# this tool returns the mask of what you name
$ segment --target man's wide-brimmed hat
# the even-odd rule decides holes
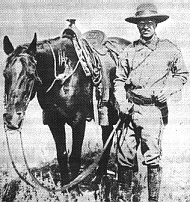
[[[138,24],[138,22],[145,20],[154,20],[157,22],[155,23],[160,23],[168,19],[170,17],[167,15],[158,14],[157,9],[157,8],[154,4],[150,3],[142,3],[144,4],[140,4],[137,8],[137,12],[136,10],[135,16],[126,18],[125,21],[136,24]]]

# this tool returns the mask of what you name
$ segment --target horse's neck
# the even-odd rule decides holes
[[[42,81],[42,83],[48,83],[52,81],[55,77],[54,76],[54,67],[56,63],[57,58],[52,55],[52,51],[53,50],[54,51],[54,55],[56,55],[56,53],[53,49],[51,50],[49,45],[47,44],[42,44],[40,43],[37,47],[37,51],[36,55],[37,65],[36,67],[37,73]]]

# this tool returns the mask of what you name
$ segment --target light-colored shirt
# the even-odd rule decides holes
[[[141,39],[138,40],[129,45],[120,56],[120,65],[116,68],[115,91],[115,96],[118,102],[122,103],[124,98],[126,100],[126,94],[124,88],[125,84],[131,84],[134,93],[147,97],[155,96],[165,88],[171,89],[171,94],[174,94],[182,89],[182,86],[186,83],[188,76],[188,72],[185,65],[180,49],[178,47],[168,40],[163,40],[159,39],[155,34],[150,41],[144,41]]]

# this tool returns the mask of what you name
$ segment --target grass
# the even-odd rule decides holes
[[[165,158],[163,164],[164,162],[163,171],[163,176],[160,195],[160,202],[190,202],[190,177],[189,173],[190,167],[190,162],[178,162]],[[26,201],[30,202],[40,201],[38,202],[47,201],[67,201],[61,193],[49,193],[40,189],[34,189],[30,187],[23,182],[19,179],[10,179],[6,172],[1,175],[4,180],[3,188],[1,192],[4,196],[3,197],[3,201],[9,202],[14,201],[19,202]],[[47,185],[52,184],[51,180],[47,172],[51,170],[52,175],[57,177],[57,184],[59,187],[59,182],[60,176],[56,174],[60,171],[59,170],[56,158],[50,162],[42,163],[41,166],[32,169],[32,172],[38,173],[37,176],[40,180],[40,172],[43,173],[42,177],[42,181]],[[83,195],[79,197],[78,202],[95,201],[94,196],[94,191],[91,187],[91,181],[95,175],[95,172],[94,172],[86,178],[80,185]],[[87,168],[93,161],[97,154],[102,150],[97,146],[93,152],[90,148],[87,153],[82,155],[82,162],[81,171]],[[140,170],[140,174],[138,176],[140,180],[142,189],[141,202],[147,202],[147,187],[146,168],[141,166]],[[115,168],[114,163],[115,157],[113,152],[109,161],[108,169],[114,172]],[[69,202],[73,200],[70,198]]]

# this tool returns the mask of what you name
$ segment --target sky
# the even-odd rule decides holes
[[[137,5],[142,2],[147,2],[147,0],[103,0],[28,0],[1,0],[0,5],[0,45],[2,48],[2,40],[5,35],[9,36],[14,46],[31,41],[35,32],[37,32],[38,39],[40,40],[60,35],[63,29],[67,26],[66,19],[71,18],[77,18],[76,26],[83,32],[93,29],[99,29],[105,32],[107,36],[117,36],[125,38],[131,41],[136,40],[139,36],[136,26],[132,24],[125,22],[125,18],[134,15]],[[171,17],[165,22],[158,25],[157,32],[160,38],[167,38],[176,43],[184,50],[185,57],[189,60],[188,49],[190,43],[188,39],[190,35],[189,17],[190,9],[190,0],[162,0],[152,1],[157,5],[159,13],[168,15]]]
[[[0,98],[0,108],[3,112],[3,86],[4,80],[2,74],[5,64],[6,56],[3,50],[2,44],[4,35],[7,35],[10,39],[14,47],[24,43],[32,41],[35,31],[37,35],[38,40],[46,39],[61,35],[62,31],[68,26],[66,19],[71,18],[76,18],[76,25],[82,33],[92,29],[98,29],[105,32],[107,36],[115,36],[124,38],[130,41],[138,39],[139,35],[137,28],[135,25],[125,22],[124,18],[133,16],[139,3],[148,2],[144,0],[74,0],[6,0],[1,0],[0,5],[0,56],[1,58],[0,63],[1,67],[0,72],[0,94],[2,95]],[[160,0],[156,1],[151,1],[157,5],[159,13],[171,16],[168,20],[158,25],[157,30],[157,35],[161,38],[166,38],[177,44],[181,48],[186,64],[189,69],[190,59],[190,0]],[[52,142],[52,138],[47,127],[42,125],[41,110],[36,100],[35,100],[30,103],[25,122],[24,132],[31,134],[30,141],[26,138],[28,146],[32,140],[34,144],[39,140],[39,134],[43,134],[51,144]],[[178,106],[178,112],[182,117],[183,122],[188,117],[190,101],[189,94],[189,83],[185,88],[182,101],[185,106],[183,105]],[[5,137],[3,133],[3,122],[0,118],[0,128],[2,132],[0,136],[1,143],[5,141]]]

